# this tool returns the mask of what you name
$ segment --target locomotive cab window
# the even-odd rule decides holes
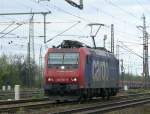
[[[63,54],[59,53],[49,53],[48,60],[48,64],[62,64]]]
[[[58,65],[56,66],[63,65],[65,66],[72,65],[72,67],[77,67],[79,63],[79,53],[56,53],[52,52],[54,53],[49,53],[48,56],[48,66],[51,67],[53,65],[54,66]]]
[[[79,60],[79,53],[64,53],[63,65],[64,64],[78,64]]]

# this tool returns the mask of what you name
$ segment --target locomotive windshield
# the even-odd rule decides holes
[[[79,53],[49,53],[48,58],[48,65],[63,65],[61,64],[66,65],[77,65],[79,62]]]

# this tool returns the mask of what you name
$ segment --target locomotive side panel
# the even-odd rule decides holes
[[[110,58],[108,63],[109,69],[109,80],[110,84],[109,82],[110,86],[110,87],[115,88],[119,88],[119,61],[113,58]]]
[[[92,61],[90,65],[91,65],[91,88],[118,88],[119,71],[118,61],[116,59],[112,58],[110,58],[102,56],[92,56],[92,60],[90,61]]]
[[[91,88],[92,86],[91,87],[92,79],[92,69],[91,71],[92,67],[92,57],[89,55],[86,56],[85,69],[84,73],[85,72],[84,74],[86,75],[84,75],[86,84],[85,82],[86,85],[86,88]]]
[[[107,66],[108,67],[106,59],[102,57],[92,57],[92,65],[91,63],[92,67],[91,71],[92,73],[92,77],[91,75],[92,79],[92,82],[91,87],[94,88],[104,88],[108,85],[106,85],[106,81],[108,81],[108,72],[107,68],[108,70]]]

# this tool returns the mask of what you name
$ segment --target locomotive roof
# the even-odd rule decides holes
[[[93,55],[98,55],[106,57],[115,58],[115,56],[109,51],[104,48],[100,48],[102,47],[98,48],[95,48],[97,49],[91,48],[90,51]]]
[[[68,40],[64,40],[61,44],[56,47],[59,48],[77,48],[84,47],[91,48],[91,47],[85,44],[78,41]]]
[[[115,56],[109,51],[105,48],[103,47],[95,47],[97,48],[91,47],[85,44],[78,41],[68,40],[64,40],[61,44],[54,48],[67,48],[65,49],[69,48],[67,49],[71,48],[75,48],[73,49],[78,48],[84,48],[82,47],[89,49],[89,51],[92,53],[90,54],[97,55],[98,55],[106,57],[115,58]]]

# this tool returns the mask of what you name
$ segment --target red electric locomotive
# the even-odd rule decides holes
[[[77,96],[86,98],[88,97],[99,96],[106,97],[104,96],[110,97],[108,96],[116,95],[117,92],[119,87],[118,85],[119,75],[119,63],[117,59],[111,53],[106,50],[101,48],[97,49],[94,49],[82,44],[82,43],[75,41],[73,41],[65,40],[61,45],[57,47],[49,48],[45,56],[45,67],[44,72],[45,84],[44,86],[45,94],[49,96]]]

